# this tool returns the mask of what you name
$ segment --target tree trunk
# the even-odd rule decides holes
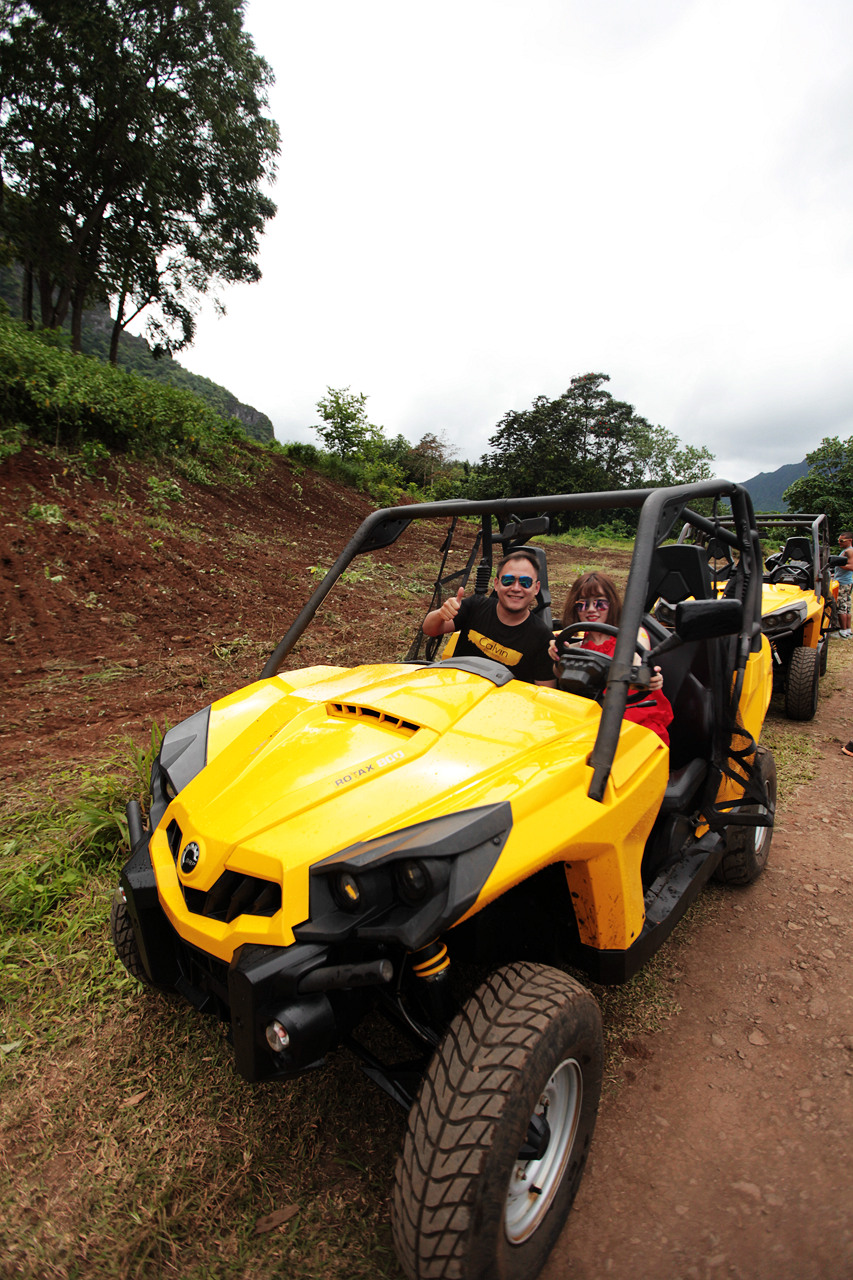
[[[123,308],[123,300],[120,300],[116,318],[112,328],[109,356],[110,365],[117,366],[120,337],[123,330],[122,316]]]
[[[79,288],[74,291],[72,302],[71,327],[71,351],[75,354],[80,354],[82,345],[82,323],[85,295],[85,289]]]
[[[31,331],[34,329],[33,310],[33,264],[29,261],[24,264],[22,283],[22,296],[21,303],[23,320]]]

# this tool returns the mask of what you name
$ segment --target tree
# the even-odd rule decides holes
[[[327,451],[347,460],[363,457],[368,446],[382,435],[381,429],[369,423],[365,407],[367,396],[362,393],[351,393],[349,388],[335,389],[327,386],[327,396],[317,402],[317,408],[323,421],[323,425],[316,425],[312,428],[320,436]]]
[[[615,400],[604,387],[610,377],[598,372],[573,377],[568,390],[555,400],[537,396],[529,410],[507,412],[489,442],[492,450],[479,461],[474,488],[477,493],[510,496],[566,492],[603,491],[671,484],[708,477],[713,456],[705,447],[681,446],[677,437],[663,427],[650,425],[629,403]]]
[[[636,459],[635,477],[632,483],[639,487],[654,486],[665,486],[702,481],[712,477],[714,456],[706,446],[684,445],[674,433],[657,424],[646,431],[637,431],[634,440]]]
[[[2,233],[25,268],[24,315],[31,324],[37,291],[43,327],[57,328],[71,315],[72,350],[79,350],[83,307],[104,297],[115,304],[114,357],[121,329],[145,308],[154,308],[148,331],[159,348],[175,352],[192,339],[198,297],[217,284],[259,279],[256,257],[260,234],[276,208],[261,186],[272,178],[280,140],[276,124],[264,115],[272,72],[242,28],[242,0],[0,0],[0,160],[3,186]]]
[[[555,400],[537,396],[529,410],[507,412],[489,441],[491,452],[483,457],[481,465],[507,496],[623,488],[632,481],[634,469],[634,432],[650,430],[650,425],[636,414],[632,405],[614,400],[602,385],[610,380],[607,375],[595,373],[575,377],[566,391]]]
[[[826,437],[814,451],[805,456],[810,470],[786,489],[783,496],[790,512],[826,513],[835,537],[843,529],[853,529],[853,437],[843,441],[836,437]]]
[[[425,433],[417,443],[409,448],[405,465],[408,476],[421,490],[434,491],[438,479],[449,477],[455,458],[455,450],[448,442],[443,432],[437,433]]]

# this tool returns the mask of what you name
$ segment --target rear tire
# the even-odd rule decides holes
[[[760,875],[767,863],[772,839],[772,826],[730,826],[726,832],[726,849],[714,874],[716,879],[728,885],[746,885],[751,883]],[[745,806],[744,812],[760,814],[775,812],[777,785],[775,761],[768,748],[758,747],[756,751],[755,770],[766,789],[769,805],[755,805]]]
[[[785,694],[785,708],[788,718],[803,721],[812,719],[817,711],[820,673],[818,650],[803,646],[793,649],[788,671]]]
[[[497,970],[470,998],[450,1026],[427,1071],[412,1109],[396,1170],[392,1204],[392,1227],[397,1254],[409,1280],[531,1280],[538,1275],[562,1228],[579,1186],[594,1130],[601,1087],[603,1048],[600,1013],[594,997],[566,973],[539,964],[516,963]]]

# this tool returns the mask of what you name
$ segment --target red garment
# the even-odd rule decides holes
[[[627,706],[623,718],[648,728],[657,734],[667,746],[670,741],[666,727],[673,721],[673,712],[671,704],[661,690],[648,691],[642,701],[647,702],[654,699],[654,706]],[[603,643],[599,645],[592,643],[591,634],[586,636],[580,647],[600,652],[612,656],[615,649],[616,637],[598,634]]]

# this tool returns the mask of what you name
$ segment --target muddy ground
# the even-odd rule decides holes
[[[853,850],[845,799],[853,764],[839,749],[853,733],[853,643],[835,639],[816,721],[799,727],[821,758],[816,778],[784,800],[766,874],[747,890],[714,893],[702,919],[673,945],[679,1012],[659,1031],[630,1042],[620,1084],[605,1095],[587,1174],[566,1230],[544,1273],[546,1280],[718,1280],[849,1280],[853,1271]],[[0,674],[4,684],[0,785],[7,798],[38,785],[39,775],[65,759],[98,761],[116,734],[144,741],[153,723],[172,723],[255,676],[318,578],[371,507],[363,497],[279,459],[248,488],[226,491],[183,484],[180,501],[167,496],[167,481],[129,464],[91,476],[29,449],[0,466]],[[441,532],[423,534],[416,567],[397,545],[375,554],[343,594],[343,604],[323,610],[292,664],[397,656],[426,602]],[[551,569],[556,598],[584,556],[560,552]]]

